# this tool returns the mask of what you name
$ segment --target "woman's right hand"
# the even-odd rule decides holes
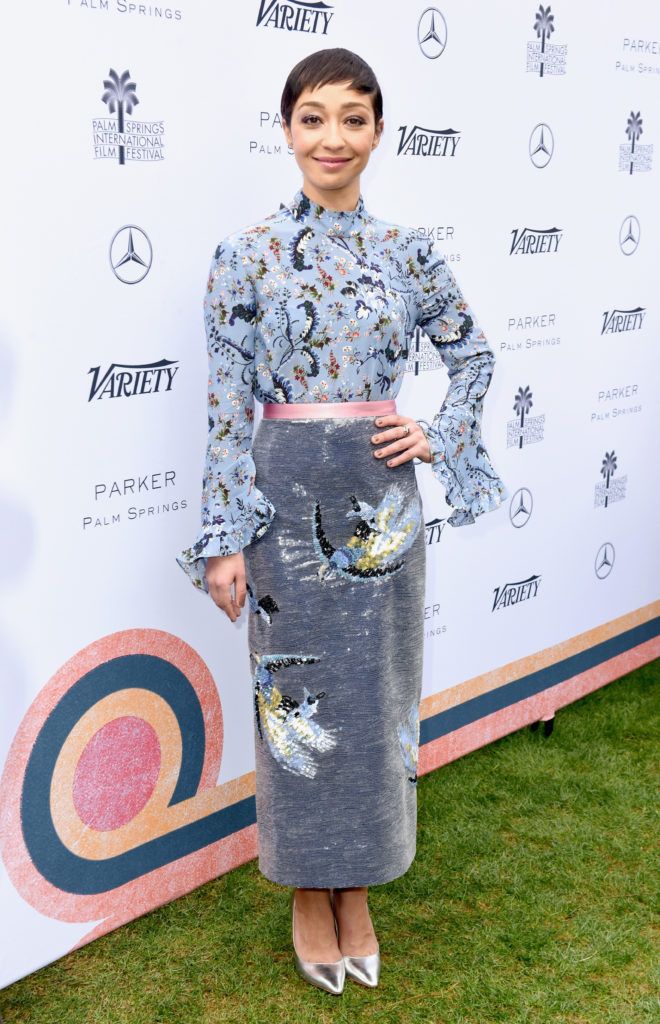
[[[246,594],[246,573],[243,552],[239,552],[224,556],[211,556],[207,558],[205,574],[209,589],[209,593],[216,605],[224,611],[232,622],[236,621],[245,602]],[[233,583],[235,591],[232,595],[231,587]]]

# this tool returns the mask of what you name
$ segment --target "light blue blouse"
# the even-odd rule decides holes
[[[209,592],[204,575],[207,557],[238,552],[268,529],[277,511],[267,495],[258,490],[252,451],[254,400],[283,403],[395,399],[402,383],[409,341],[418,324],[438,351],[450,377],[446,398],[425,431],[432,454],[432,471],[445,487],[446,499],[454,510],[448,521],[453,527],[473,523],[476,516],[500,506],[509,492],[494,469],[480,436],[483,401],[493,375],[494,355],[447,263],[430,241],[411,229],[376,218],[367,212],[362,195],[353,211],[336,211],[320,206],[299,189],[292,200],[261,222],[233,232],[218,245],[212,259],[203,306],[209,362],[208,403],[208,442],[202,489],[200,534],[176,559],[196,587]]]

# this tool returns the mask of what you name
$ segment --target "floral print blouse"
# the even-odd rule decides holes
[[[229,234],[214,251],[203,305],[209,362],[208,403],[208,443],[202,489],[200,533],[176,559],[196,587],[209,592],[205,577],[206,557],[236,553],[267,531],[277,511],[267,495],[258,490],[251,449],[255,400],[282,403],[395,399],[402,383],[409,342],[418,324],[440,354],[450,379],[446,397],[425,432],[432,455],[432,471],[446,488],[446,500],[454,510],[448,521],[453,527],[473,523],[476,516],[500,506],[509,492],[492,465],[480,435],[483,401],[493,373],[494,355],[447,263],[431,242],[413,230],[369,215],[361,195],[353,211],[336,211],[320,206],[299,189],[291,201],[260,222]]]

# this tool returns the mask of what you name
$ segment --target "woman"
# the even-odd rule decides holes
[[[413,459],[430,463],[454,510],[449,522],[457,527],[500,505],[508,493],[480,440],[481,407],[493,372],[494,355],[443,258],[411,229],[377,219],[366,211],[359,179],[383,131],[381,90],[370,67],[353,52],[338,48],[316,51],[292,68],[280,101],[283,129],[304,179],[293,199],[261,222],[227,235],[214,252],[204,305],[209,357],[209,437],[202,498],[202,531],[177,561],[234,623],[248,598],[248,634],[253,680],[259,868],[272,881],[292,887],[292,922],[295,965],[306,980],[334,994],[342,991],[346,974],[363,985],[376,986],[380,971],[380,950],[367,905],[368,885],[386,883],[406,872],[416,852],[417,766],[422,669],[425,550],[422,510]],[[415,419],[397,414],[395,398],[403,378],[407,345],[416,325],[422,326],[448,368],[451,382],[444,402],[425,432]],[[254,396],[264,403],[263,416],[253,438]]]

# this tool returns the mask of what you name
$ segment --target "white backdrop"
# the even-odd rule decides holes
[[[2,277],[6,289],[0,317],[0,515],[6,547],[0,564],[2,696],[2,913],[14,936],[0,968],[2,986],[129,919],[254,856],[252,710],[245,614],[233,626],[205,594],[195,592],[174,557],[197,534],[206,427],[207,360],[201,306],[211,255],[221,237],[276,210],[302,183],[279,124],[279,99],[288,70],[305,54],[327,46],[347,46],[372,64],[384,92],[385,135],[361,181],[368,211],[436,237],[498,358],[482,421],[484,441],[512,499],[467,528],[448,528],[444,493],[427,465],[418,465],[429,544],[421,769],[429,770],[586,692],[657,654],[658,612],[657,464],[660,10],[652,0],[552,5],[550,38],[537,36],[539,7],[530,2],[415,4],[377,0],[326,3],[186,0],[178,7],[38,1],[10,9],[0,65],[5,78]],[[43,823],[50,807],[60,841],[90,861],[137,852],[150,827],[140,818],[140,838],[129,832],[167,773],[176,781],[186,714],[170,721],[160,694],[149,727],[139,721],[151,698],[138,661],[131,661],[136,703],[70,710],[90,717],[87,739],[64,748],[44,729],[84,671],[140,654],[178,663],[198,695],[206,728],[192,742],[212,808],[247,807],[245,816],[180,850],[170,824],[168,852],[83,888],[73,861],[58,863]],[[430,420],[447,388],[447,375],[423,336],[398,399],[399,412]],[[138,102],[125,112],[124,163],[114,142],[118,113],[102,98],[112,71],[131,80]],[[426,157],[421,137],[452,129],[454,144]],[[192,770],[187,795],[201,828],[206,818],[192,796],[200,782]],[[168,872],[168,885],[150,888],[155,872]],[[202,846],[218,856],[193,861]]]

